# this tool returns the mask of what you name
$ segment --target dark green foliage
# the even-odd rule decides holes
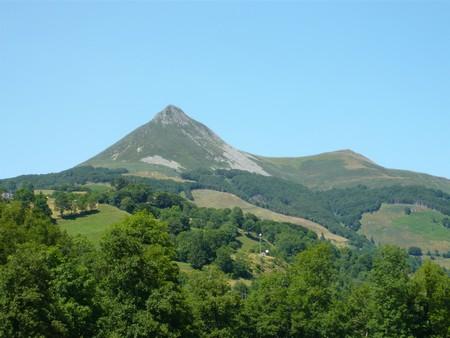
[[[335,233],[351,239],[353,245],[361,246],[370,243],[351,230],[358,230],[360,226],[360,219],[364,213],[378,211],[382,203],[392,203],[421,204],[437,210],[450,216],[450,195],[440,191],[417,186],[393,186],[370,189],[364,186],[358,186],[350,188],[321,191],[313,191],[302,185],[274,177],[268,177],[237,170],[218,170],[214,171],[198,170],[182,174],[183,177],[195,181],[204,188],[230,192],[253,204],[285,214],[303,217],[322,224]],[[341,225],[345,224],[347,228]]]
[[[412,246],[414,247],[409,247],[408,252],[409,255],[416,256],[422,256],[422,250],[418,247],[416,247]]]
[[[446,228],[450,229],[450,218],[447,217],[443,219],[443,224]]]
[[[157,193],[142,187],[128,185],[103,196],[123,202],[128,197],[136,206],[135,210],[142,209],[107,233],[98,249],[80,238],[71,239],[59,230],[47,213],[42,196],[0,203],[0,337],[240,337],[244,338],[299,337],[313,338],[324,337],[448,337],[450,324],[450,278],[442,268],[428,261],[413,272],[406,251],[395,247],[352,249],[338,249],[298,226],[261,220],[253,215],[244,215],[238,210],[220,210],[197,208],[175,195]],[[237,253],[239,236],[243,236],[246,230],[251,237],[262,231],[265,243],[274,247],[273,251],[290,262],[277,271],[257,276],[249,276],[249,267],[244,255]],[[173,259],[177,256],[201,269],[182,275]],[[238,283],[233,289],[228,280],[230,276],[237,278],[254,278],[250,287]]]
[[[297,225],[287,224],[270,221],[262,220],[251,214],[244,215],[240,208],[220,210],[194,207],[191,203],[177,195],[171,193],[155,192],[149,185],[135,184],[123,185],[120,190],[113,191],[102,196],[102,201],[107,202],[131,212],[138,210],[147,210],[168,224],[169,232],[176,237],[177,249],[177,257],[181,261],[190,263],[194,268],[198,269],[214,261],[217,255],[216,251],[223,246],[227,246],[234,252],[240,245],[236,240],[240,229],[246,230],[250,236],[263,232],[264,238],[276,246],[280,245],[279,252],[283,258],[288,259],[304,249],[311,243],[317,240],[317,235]],[[223,270],[239,277],[250,276],[248,266],[242,262],[234,261],[232,271]]]
[[[242,256],[238,256],[232,263],[232,271],[231,276],[235,279],[243,278],[244,279],[249,279],[253,277],[251,273],[250,268],[248,263]]]
[[[180,233],[177,237],[177,258],[178,260],[190,263],[194,268],[199,269],[205,265],[211,262],[214,258],[214,253],[209,244],[204,238],[203,232],[199,231],[192,231],[190,232],[184,232]]]
[[[188,295],[189,302],[191,305],[200,337],[211,338],[233,338],[239,336],[239,318],[241,307],[241,300],[238,293],[234,292],[227,282],[224,275],[214,267],[210,267],[204,272],[196,272],[191,275],[185,287]]]
[[[25,205],[27,205],[34,201],[35,197],[32,188],[21,188],[16,191],[14,195],[14,199],[21,202]]]
[[[83,167],[77,167],[57,173],[37,175],[26,175],[13,178],[0,180],[0,186],[9,187],[12,185],[15,187],[22,187],[31,184],[33,185],[35,189],[49,189],[58,187],[58,190],[65,190],[61,187],[67,187],[86,184],[87,182],[91,183],[110,182],[123,174],[129,172],[125,169],[111,169],[85,166]]]
[[[242,315],[243,322],[247,324],[245,327],[245,336],[250,337],[260,337],[264,338],[279,337],[290,337],[290,306],[287,300],[289,283],[286,274],[271,274],[258,279],[252,287],[249,295],[244,304]]]
[[[34,210],[50,218],[52,216],[52,212],[47,203],[47,197],[45,196],[41,193],[40,193],[34,197]]]
[[[214,262],[219,268],[221,270],[226,273],[230,273],[233,272],[233,268],[234,266],[232,257],[231,259],[232,249],[226,246],[219,248],[216,252],[216,258]]]
[[[97,204],[100,198],[99,194],[92,192],[88,192],[83,194],[79,194],[61,191],[55,191],[52,196],[55,201],[55,207],[59,212],[61,217],[68,218],[72,218],[86,214],[88,212],[93,212],[97,211]]]
[[[125,337],[151,336],[166,337],[181,337],[191,322],[190,313],[179,288],[178,281],[178,268],[172,260],[175,252],[164,224],[156,220],[147,213],[139,213],[125,221],[110,232],[101,243],[102,253],[100,260],[100,270],[102,275],[99,282],[100,290],[100,305],[104,313],[99,320],[99,328],[101,336],[119,335]]]
[[[182,232],[190,230],[190,220],[187,213],[183,212],[181,208],[177,205],[176,205],[169,208],[161,210],[159,214],[159,218],[167,223],[169,228],[169,232],[174,235],[177,235]]]
[[[152,207],[163,208],[178,203],[174,201],[166,201],[164,193],[159,196],[152,196],[152,201],[139,196],[139,191],[135,191],[132,186],[147,187],[148,192],[162,191],[174,194],[184,192],[186,197],[192,198],[191,189],[206,188],[230,192],[252,203],[284,214],[303,217],[322,224],[337,234],[349,238],[352,244],[359,247],[370,245],[369,241],[352,230],[359,230],[362,213],[377,211],[383,203],[393,203],[422,204],[450,216],[450,196],[440,191],[417,186],[392,186],[370,189],[364,186],[359,186],[343,189],[333,189],[325,191],[313,191],[302,185],[271,176],[264,176],[237,170],[219,170],[213,171],[202,169],[184,173],[183,177],[192,181],[180,182],[122,175],[127,170],[86,167],[77,167],[57,174],[33,175],[0,181],[0,185],[6,189],[12,187],[26,187],[31,183],[37,188],[48,188],[57,187],[68,190],[87,189],[79,186],[88,182],[111,182],[120,193],[113,196],[103,196],[100,201],[110,203],[129,212],[144,208],[152,212]],[[247,224],[240,224],[241,215],[235,215],[237,223],[245,229],[252,226],[251,221]]]
[[[441,268],[427,260],[420,269],[416,272],[411,281],[412,287],[412,292],[415,297],[414,302],[415,306],[414,321],[414,331],[416,337],[448,337],[450,334],[450,287],[449,278]]]

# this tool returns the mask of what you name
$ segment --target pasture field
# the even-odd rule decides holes
[[[88,183],[82,186],[90,189],[91,191],[101,193],[109,191],[112,189],[113,189],[111,185],[107,183]]]
[[[58,219],[57,223],[72,236],[80,235],[84,235],[92,242],[97,245],[104,234],[113,225],[125,219],[128,215],[128,213],[110,205],[100,204],[99,207],[99,212],[96,213],[78,217],[73,219]]]
[[[240,235],[242,236],[238,236],[237,239],[241,244],[242,245],[239,249],[240,252],[247,253],[257,250],[259,246],[259,242],[244,235]]]
[[[383,204],[379,211],[372,213],[367,213],[362,216],[360,233],[364,234],[368,238],[373,238],[376,243],[397,245],[404,248],[415,246],[420,247],[425,254],[429,249],[432,253],[436,250],[442,252],[447,252],[450,248],[450,230],[443,226],[442,221],[445,216],[440,212],[422,207],[418,208],[412,205],[397,204],[395,205]],[[405,212],[405,208],[416,209],[409,216]]]
[[[332,233],[325,227],[317,223],[298,217],[289,216],[277,213],[270,210],[255,206],[243,200],[235,195],[228,193],[204,189],[197,190],[193,190],[192,193],[195,202],[198,206],[203,207],[215,208],[220,209],[238,207],[242,209],[244,213],[251,213],[262,219],[272,220],[275,221],[296,224],[315,232],[320,237],[322,233],[325,238],[338,245],[346,245],[348,240],[341,236]]]

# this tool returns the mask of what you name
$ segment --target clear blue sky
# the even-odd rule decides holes
[[[363,1],[345,2],[231,2],[108,3],[0,2],[0,109],[2,141],[0,145],[0,177],[62,170],[74,166],[99,152],[138,126],[148,121],[167,104],[176,104],[191,116],[207,125],[233,146],[256,154],[276,156],[301,156],[339,149],[350,148],[387,167],[413,170],[450,177],[450,2]]]

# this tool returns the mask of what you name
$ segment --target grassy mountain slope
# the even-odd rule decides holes
[[[268,175],[259,165],[253,156],[239,151],[228,145],[208,128],[202,124],[190,118],[179,109],[173,106],[168,106],[151,121],[137,129],[98,155],[81,165],[103,166],[111,168],[124,167],[133,172],[156,170],[172,176],[183,170],[202,168],[221,168],[226,169],[230,168],[245,170],[265,175]]]
[[[377,187],[389,185],[421,185],[450,193],[450,180],[408,171],[387,169],[374,163],[365,157],[350,150],[339,151],[304,157],[276,158],[253,155],[236,149],[226,143],[206,126],[192,119],[177,107],[168,106],[148,123],[138,128],[110,147],[96,156],[81,164],[111,168],[125,168],[138,175],[163,175],[167,177],[178,177],[182,172],[200,168],[211,169],[238,169],[264,175],[269,175],[300,183],[310,188],[324,190],[336,187],[347,187],[362,184],[371,187]]]
[[[350,150],[341,150],[343,151],[330,152],[312,156],[291,158],[276,158],[260,157],[263,167],[272,175],[299,183],[314,189],[326,190],[331,188],[348,187],[360,184],[372,187],[376,187],[392,185],[419,185],[450,192],[450,180],[425,174],[422,174],[409,171],[388,169],[378,165],[365,157]]]
[[[349,241],[341,236],[331,233],[328,229],[317,223],[298,217],[287,216],[276,212],[253,205],[239,198],[238,196],[228,193],[211,190],[201,189],[197,190],[193,190],[192,193],[195,202],[198,206],[203,207],[216,208],[220,209],[237,207],[241,208],[244,212],[252,213],[258,217],[279,222],[285,222],[299,225],[316,233],[319,237],[323,234],[325,238],[341,246]]]
[[[406,248],[413,246],[420,247],[424,253],[429,250],[433,252],[437,250],[441,252],[447,252],[450,248],[450,229],[445,228],[441,221],[446,216],[439,212],[431,209],[412,205],[398,204],[394,205],[390,204],[383,204],[380,210],[376,212],[364,214],[360,231],[369,238],[373,238],[378,243],[387,244],[391,244]],[[415,211],[409,215],[405,214],[405,208],[410,208]]]

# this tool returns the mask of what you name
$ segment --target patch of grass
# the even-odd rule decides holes
[[[450,248],[450,230],[443,226],[442,221],[445,216],[437,211],[425,208],[420,208],[410,205],[393,205],[383,204],[380,210],[374,213],[364,214],[361,222],[362,226],[360,232],[368,238],[373,238],[377,243],[397,245],[404,248],[415,246],[420,247],[425,254],[429,250],[433,252],[438,249],[441,252],[447,252]],[[405,208],[417,209],[408,216],[405,212]]]
[[[189,263],[183,262],[179,262],[177,261],[176,263],[178,266],[181,272],[187,273],[188,274],[194,272],[192,271],[196,271]]]
[[[42,193],[43,195],[47,196],[51,196],[55,191],[56,190],[46,189],[37,189],[33,192],[36,194]]]
[[[95,244],[98,244],[101,238],[106,231],[111,228],[111,226],[123,220],[127,217],[128,213],[110,205],[100,204],[99,207],[99,212],[97,213],[75,218],[76,219],[59,219],[58,224],[72,236],[83,235]]]
[[[242,245],[239,249],[240,252],[247,253],[251,252],[257,249],[259,244],[258,241],[252,239],[244,235],[240,235],[242,236],[238,236],[237,239]]]
[[[337,245],[346,245],[348,240],[341,236],[332,233],[325,227],[317,223],[298,217],[289,216],[277,213],[270,210],[255,206],[241,199],[237,196],[229,193],[214,191],[212,190],[200,189],[198,190],[193,190],[192,193],[195,202],[198,206],[203,207],[215,208],[220,209],[238,207],[242,209],[244,213],[251,213],[262,219],[272,220],[273,221],[290,223],[299,225],[316,233],[320,237],[322,233],[325,238],[331,241]]]
[[[110,184],[106,183],[89,183],[82,186],[88,188],[91,190],[91,191],[101,193],[110,191],[112,188]]]
[[[433,257],[435,258],[431,261],[433,262],[449,270],[450,270],[450,258],[437,257]],[[426,257],[423,259],[428,260],[431,258]]]

